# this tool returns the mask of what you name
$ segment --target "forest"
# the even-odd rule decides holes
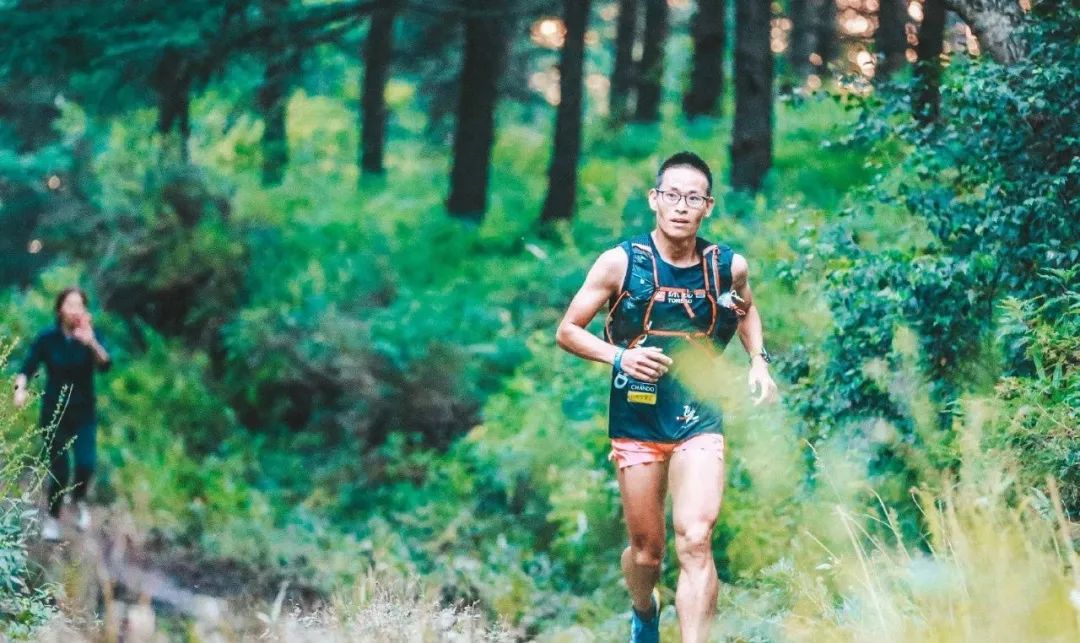
[[[47,641],[627,641],[630,604],[618,561],[628,539],[608,434],[609,365],[578,359],[556,346],[556,326],[598,255],[657,224],[646,200],[664,158],[692,150],[712,166],[715,208],[699,233],[747,257],[780,399],[758,407],[747,390],[747,353],[734,341],[700,378],[724,410],[726,489],[711,544],[721,583],[710,641],[1080,641],[1080,5],[1056,0],[147,0],[0,0],[0,368],[10,386],[0,398],[0,639]],[[81,457],[65,427],[83,392],[64,387],[55,413],[44,367],[20,380],[44,330],[63,326],[58,296],[78,287],[109,369],[96,375],[96,442]],[[73,447],[75,480],[91,466],[92,484],[68,486],[50,539],[50,447],[59,435]],[[679,572],[671,532],[659,587],[661,639],[680,640],[674,593]],[[602,336],[603,314],[588,329]]]

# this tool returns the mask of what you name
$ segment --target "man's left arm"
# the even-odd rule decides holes
[[[754,301],[749,281],[749,270],[748,263],[742,255],[735,254],[732,261],[732,286],[741,301],[737,305],[744,313],[741,317],[737,330],[741,343],[752,361],[748,379],[751,392],[760,392],[754,401],[755,405],[774,398],[778,389],[770,374],[764,345],[762,321],[757,307]]]

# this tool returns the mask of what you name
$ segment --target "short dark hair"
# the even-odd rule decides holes
[[[84,306],[89,307],[89,299],[85,292],[80,288],[76,286],[69,286],[60,291],[56,298],[54,305],[54,310],[55,316],[59,319],[61,309],[66,298],[71,294],[76,293],[82,298]]]
[[[704,174],[707,180],[707,193],[711,195],[712,183],[712,174],[708,165],[701,157],[694,153],[689,151],[680,151],[667,158],[661,165],[656,175],[656,187],[659,188],[664,172],[670,168],[675,167],[689,167],[697,170]]]

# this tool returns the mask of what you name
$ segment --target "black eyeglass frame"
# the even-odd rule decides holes
[[[673,190],[663,190],[659,188],[654,188],[654,191],[661,196],[661,200],[670,205],[677,205],[681,200],[685,200],[687,206],[696,209],[701,209],[714,201],[713,197],[694,194],[687,195]],[[692,204],[690,200],[693,198],[703,200],[699,205]],[[678,196],[674,201],[665,196],[667,193]]]

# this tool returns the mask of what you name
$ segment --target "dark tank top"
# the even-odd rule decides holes
[[[619,244],[630,257],[621,293],[612,304],[605,329],[608,341],[624,347],[658,346],[669,356],[708,343],[720,351],[727,345],[737,328],[739,318],[731,302],[731,249],[697,239],[697,249],[702,261],[690,267],[677,267],[663,260],[650,235],[646,234]],[[613,368],[609,402],[609,437],[659,442],[680,442],[701,433],[723,433],[721,410],[714,404],[707,404],[689,391],[680,379],[679,363],[677,359],[671,371],[655,383],[640,381]]]

